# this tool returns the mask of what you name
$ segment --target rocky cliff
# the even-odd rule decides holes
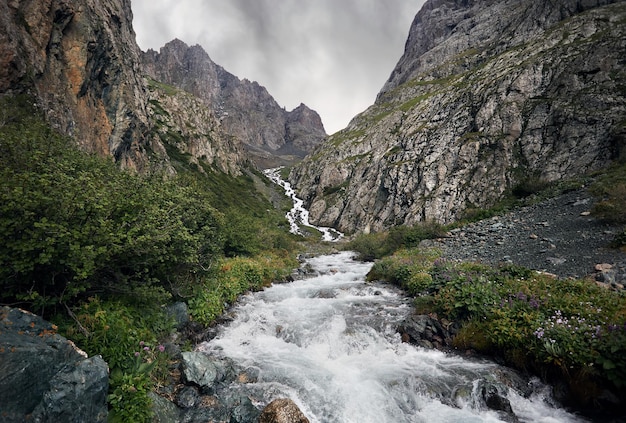
[[[11,0],[0,2],[0,95],[27,94],[34,98],[52,126],[75,139],[78,145],[85,150],[114,157],[123,167],[144,171],[155,168],[174,173],[179,165],[192,166],[202,162],[227,173],[238,174],[242,165],[248,161],[239,139],[228,134],[224,131],[212,106],[184,91],[148,78],[141,60],[142,53],[136,43],[132,23],[130,0],[85,0],[75,1],[59,0],[21,1]]]
[[[113,156],[128,166],[140,168],[146,164],[145,141],[142,136],[149,126],[146,107],[145,85],[142,80],[139,53],[131,23],[132,15],[129,1],[119,0],[94,1],[86,0],[78,2],[62,0],[11,1],[0,2],[0,92],[28,92],[35,96],[52,125],[75,138],[86,150]]]
[[[173,40],[157,51],[150,50],[142,55],[144,66],[152,78],[186,91],[199,98],[208,107],[216,112],[225,133],[243,142],[258,164],[263,167],[301,159],[325,138],[326,134],[319,115],[303,104],[290,112],[279,106],[267,90],[256,82],[241,80],[213,62],[211,58],[201,46],[189,46],[179,40]]]
[[[520,184],[559,180],[600,168],[619,156],[626,145],[626,6],[623,1],[581,0],[560,0],[548,2],[529,0],[428,0],[417,15],[411,27],[404,54],[372,106],[352,120],[347,128],[335,134],[292,171],[290,178],[310,208],[311,219],[321,225],[334,226],[343,231],[367,232],[399,224],[410,224],[427,220],[449,222],[460,218],[469,207],[488,207]]]

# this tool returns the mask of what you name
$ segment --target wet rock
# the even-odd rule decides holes
[[[153,419],[154,423],[177,423],[181,421],[181,415],[180,411],[175,404],[153,392],[151,392],[148,394],[152,402],[152,410],[154,413],[154,417]]]
[[[201,399],[198,391],[195,387],[189,386],[185,386],[177,393],[176,398],[176,403],[179,407],[184,408],[190,408],[194,407],[200,403]]]
[[[401,336],[404,342],[409,342],[425,348],[441,348],[450,344],[451,336],[448,328],[444,328],[440,322],[435,318],[428,315],[410,315],[398,326],[397,331]]]
[[[37,316],[22,310],[2,306],[0,310],[0,375],[0,395],[3,422],[21,422],[27,420],[27,416],[31,421],[96,422],[106,422],[108,413],[106,403],[106,397],[108,389],[108,365],[98,356],[89,358],[70,341],[56,333],[56,327]]]
[[[253,383],[257,382],[259,377],[260,371],[258,368],[254,367],[249,367],[242,372],[237,375],[237,382],[242,384]]]
[[[231,416],[230,423],[242,423],[255,422],[259,418],[260,412],[253,404],[249,397],[241,395],[228,398],[226,402],[228,408],[231,412]]]
[[[171,305],[166,308],[166,312],[167,316],[174,319],[176,323],[176,327],[179,329],[183,328],[189,321],[189,313],[187,304],[183,302],[178,302]]]
[[[264,408],[259,417],[259,423],[309,423],[308,419],[301,411],[298,407],[292,400],[283,398],[284,399],[277,399],[273,401]]]
[[[498,391],[497,387],[492,384],[487,384],[481,388],[481,396],[485,403],[490,409],[498,411],[512,411],[511,406],[508,400],[501,395]]]
[[[481,388],[481,396],[485,404],[488,408],[499,412],[499,415],[506,421],[512,423],[516,423],[519,421],[513,411],[510,403],[507,398],[501,395],[497,387],[494,384],[488,383]]]
[[[218,371],[212,359],[206,354],[199,352],[182,352],[182,367],[183,375],[186,381],[193,383],[205,390],[212,388],[218,377]]]

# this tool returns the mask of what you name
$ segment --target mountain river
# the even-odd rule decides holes
[[[354,261],[350,252],[311,258],[307,263],[314,276],[289,283],[275,285],[260,292],[249,294],[240,299],[233,309],[234,320],[224,325],[214,339],[199,346],[199,350],[233,360],[239,367],[255,369],[259,378],[253,383],[232,385],[231,389],[243,390],[257,405],[264,405],[276,398],[289,397],[296,403],[311,422],[327,423],[478,422],[514,421],[515,417],[489,409],[481,398],[481,390],[489,387],[508,400],[517,419],[524,422],[580,422],[584,420],[554,405],[547,388],[535,380],[524,380],[508,369],[487,361],[475,360],[403,343],[396,331],[398,325],[411,311],[410,301],[392,286],[366,283],[365,276],[372,264]]]
[[[316,226],[309,223],[309,212],[304,206],[304,201],[297,197],[296,193],[289,182],[282,179],[280,175],[280,171],[282,167],[265,169],[264,173],[271,181],[284,189],[285,193],[293,202],[293,206],[285,216],[290,224],[290,232],[299,235],[304,235],[300,228],[300,225],[316,229],[321,232],[323,241],[338,241],[345,235],[333,228]]]

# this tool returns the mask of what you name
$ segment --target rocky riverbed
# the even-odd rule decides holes
[[[471,260],[494,264],[506,262],[524,266],[535,270],[554,274],[560,277],[571,277],[580,278],[592,275],[596,280],[614,289],[623,289],[626,282],[626,253],[608,246],[612,240],[620,231],[620,227],[603,223],[589,214],[594,200],[585,190],[575,190],[541,202],[515,210],[506,214],[481,221],[450,231],[449,236],[432,241],[425,241],[424,244],[441,248],[445,257],[457,260]]]

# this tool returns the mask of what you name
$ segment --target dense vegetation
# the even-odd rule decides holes
[[[100,353],[111,367],[109,402],[113,418],[122,421],[150,421],[148,391],[167,376],[167,355],[159,342],[173,330],[172,323],[165,317],[164,306],[176,300],[187,301],[193,319],[208,325],[241,293],[262,287],[285,276],[295,266],[294,243],[287,230],[288,224],[254,188],[254,173],[236,179],[205,167],[205,173],[180,170],[177,177],[165,177],[159,174],[141,175],[120,170],[112,161],[79,151],[71,140],[50,129],[27,97],[2,100],[0,107],[0,234],[0,303],[26,308],[56,322],[65,334],[91,355]]]
[[[501,356],[511,365],[543,375],[567,380],[575,395],[582,400],[597,399],[598,387],[609,384],[622,393],[626,388],[626,296],[606,289],[586,280],[562,280],[512,265],[494,268],[483,264],[449,262],[439,257],[438,251],[423,249],[402,249],[376,263],[368,276],[372,280],[387,280],[404,288],[413,295],[419,312],[432,313],[462,323],[462,328],[453,341],[461,349],[474,349],[485,354]]]

